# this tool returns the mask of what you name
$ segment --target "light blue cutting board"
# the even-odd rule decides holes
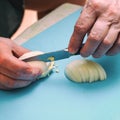
[[[108,76],[107,80],[90,84],[78,84],[70,81],[65,77],[64,73],[64,69],[66,65],[71,61],[75,59],[82,59],[80,56],[74,57],[69,58],[71,59],[62,60],[55,63],[58,65],[59,73],[52,73],[49,77],[39,81],[26,88],[19,90],[9,92],[5,91],[0,91],[0,120],[120,120],[120,55],[112,57],[104,57],[99,59],[95,59],[91,57],[87,58],[100,63],[104,67],[106,71]],[[81,10],[79,10],[64,19],[38,35],[26,42],[23,46],[32,50],[40,50],[46,52],[62,49],[67,47],[70,37],[72,33],[75,22],[79,16]]]

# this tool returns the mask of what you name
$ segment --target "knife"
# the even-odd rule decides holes
[[[67,48],[65,49],[56,51],[50,52],[43,54],[39,54],[31,56],[21,59],[22,60],[26,62],[31,61],[37,60],[46,62],[50,62],[52,60],[49,58],[54,58],[54,61],[65,59],[70,57],[74,55],[79,55],[80,54],[79,51],[75,54],[71,54],[68,50]],[[82,45],[80,49],[81,49],[83,45]]]

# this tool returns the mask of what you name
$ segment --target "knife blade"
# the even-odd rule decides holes
[[[71,54],[68,50],[67,48],[65,49],[56,51],[50,52],[43,54],[39,54],[30,56],[23,59],[20,59],[26,62],[36,60],[47,62],[51,61],[50,57],[51,58],[54,58],[54,61],[65,59],[70,57],[74,55],[79,55],[80,54],[79,51],[75,54]],[[82,45],[80,49],[81,49],[83,45]]]

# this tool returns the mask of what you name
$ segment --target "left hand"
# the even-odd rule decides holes
[[[120,11],[120,0],[87,0],[82,12],[81,15],[76,23],[73,34],[72,34],[68,48],[69,48],[69,52],[74,53],[76,53],[79,49],[81,45],[83,42],[83,38],[84,38],[87,33],[88,35],[88,37],[86,42],[82,49],[81,48],[80,53],[83,57],[87,57],[91,55],[96,58],[100,57],[104,55],[115,55],[118,53],[120,53]]]
[[[28,52],[30,51],[26,49],[21,46],[20,46],[16,44],[11,40],[7,38],[0,37],[0,89],[9,90],[19,88],[25,87],[27,86],[36,80],[36,79],[42,72],[42,68],[36,68],[23,61],[20,60],[19,57]]]

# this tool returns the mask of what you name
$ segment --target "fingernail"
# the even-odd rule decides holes
[[[79,49],[70,48],[68,49],[71,54],[75,54],[78,50]]]

